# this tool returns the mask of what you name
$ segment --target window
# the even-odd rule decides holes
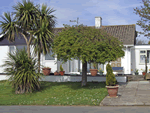
[[[146,53],[145,49],[144,51],[142,51],[144,50],[140,51],[140,53]]]
[[[19,52],[21,49],[24,49],[24,46],[26,51],[27,51],[27,46],[21,45],[18,46],[9,46],[9,51],[10,53],[14,53],[18,48]]]
[[[145,55],[140,55],[140,63],[145,63]]]
[[[45,60],[55,60],[55,57],[50,56],[54,53],[51,51],[49,51],[51,52],[45,55]]]
[[[12,54],[14,52],[15,48],[14,46],[9,46],[9,52]]]
[[[24,49],[24,46],[26,51],[27,51],[27,46],[25,45],[17,45],[16,47],[16,51],[18,48],[19,51]]]
[[[149,63],[150,57],[150,50],[140,50],[140,63],[144,64],[145,62],[145,58],[147,55],[147,63]]]

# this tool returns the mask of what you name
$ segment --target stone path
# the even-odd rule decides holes
[[[127,83],[119,83],[118,96],[119,97],[111,98],[108,96],[106,96],[100,104],[100,106],[117,106],[128,105],[132,106],[137,105],[143,106],[144,105],[150,105],[150,82],[148,81],[131,81]]]

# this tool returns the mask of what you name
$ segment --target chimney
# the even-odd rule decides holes
[[[95,17],[95,27],[98,28],[102,27],[102,18],[100,17]]]

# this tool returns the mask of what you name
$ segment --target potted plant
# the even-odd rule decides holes
[[[92,76],[96,76],[98,71],[97,67],[97,63],[95,61],[93,64],[94,69],[90,69],[90,72]]]
[[[100,67],[100,70],[98,70],[101,76],[102,74],[103,76],[103,72],[104,72]]]
[[[118,89],[119,85],[117,85],[117,81],[114,74],[113,73],[112,67],[111,67],[109,63],[108,63],[106,67],[107,72],[106,77],[106,87],[108,91],[110,97],[116,97],[118,92]]]
[[[43,74],[46,75],[50,75],[51,69],[50,67],[44,67],[43,69],[42,67]]]
[[[54,75],[59,75],[59,72],[56,70],[54,73]]]
[[[63,68],[61,64],[60,67],[60,72],[58,72],[62,75],[64,75],[65,71],[63,71]]]
[[[143,72],[142,73],[144,77],[146,73],[146,71],[145,70],[141,69]]]
[[[135,73],[134,71],[135,75],[138,75],[139,74],[138,69],[135,69]]]

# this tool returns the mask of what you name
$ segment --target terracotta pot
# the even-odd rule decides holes
[[[146,72],[142,72],[142,73],[145,77]]]
[[[97,75],[98,69],[90,69],[90,71],[92,76],[96,76]]]
[[[60,73],[59,71],[60,75],[64,75],[65,71],[60,71]]]
[[[54,75],[59,75],[59,72],[54,72]]]
[[[115,85],[117,86],[106,86],[107,89],[110,97],[116,97],[118,92],[118,89],[119,85]]]
[[[52,68],[42,68],[44,76],[45,75],[50,75],[51,69]]]

